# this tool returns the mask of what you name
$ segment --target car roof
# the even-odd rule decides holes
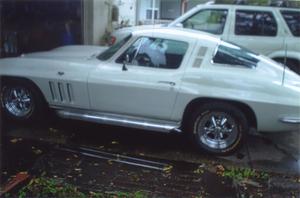
[[[160,35],[165,35],[176,36],[179,38],[183,38],[181,37],[194,39],[201,40],[206,39],[217,43],[220,42],[221,38],[216,35],[211,34],[206,32],[183,28],[169,27],[161,27],[159,28],[136,30],[132,32],[132,35],[137,36],[149,35],[153,34]]]
[[[300,11],[300,9],[298,8],[284,7],[268,6],[250,5],[232,4],[199,4],[196,6],[199,10],[199,8],[206,8],[204,7],[211,8],[231,8],[252,9],[272,9],[285,10],[289,10]]]

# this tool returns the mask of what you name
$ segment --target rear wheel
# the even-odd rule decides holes
[[[189,131],[191,132],[192,139],[196,144],[199,148],[203,149],[208,152],[215,154],[229,154],[236,150],[240,146],[248,131],[248,126],[247,121],[245,116],[239,109],[232,105],[227,103],[219,103],[210,103],[202,105],[199,109],[195,111],[189,124]]]
[[[274,58],[274,60],[283,64],[286,64],[291,70],[300,75],[300,61],[295,59],[289,59],[289,58],[285,60],[284,58]]]
[[[4,81],[2,85],[1,95],[1,99],[2,107],[6,116],[10,119],[21,121],[27,121],[37,119],[41,115],[43,110],[45,106],[43,102],[43,98],[37,89],[29,83],[17,80]]]

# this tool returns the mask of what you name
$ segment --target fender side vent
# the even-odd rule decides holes
[[[57,101],[58,99],[57,90],[55,85],[53,81],[52,83],[50,80],[49,85],[49,86],[51,94],[53,101]]]
[[[61,101],[64,102],[66,101],[66,96],[64,87],[63,83],[58,83],[58,87],[59,95]]]
[[[69,101],[70,102],[72,103],[74,101],[73,98],[74,98],[73,95],[74,97],[73,92],[72,85],[69,83],[65,84],[67,85],[67,93]]]

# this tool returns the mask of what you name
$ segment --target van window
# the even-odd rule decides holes
[[[277,24],[275,19],[272,13],[267,11],[261,11],[241,10],[237,10],[236,12],[235,29],[235,34],[237,35],[241,35],[262,36],[276,36],[277,34]]]
[[[228,11],[224,9],[206,9],[198,12],[186,20],[182,23],[184,28],[187,28],[202,31],[208,32],[213,34],[217,34],[219,35],[223,33],[224,28]]]
[[[299,11],[295,11],[281,10],[281,13],[289,28],[291,32],[294,36],[299,37],[300,35],[300,13]]]

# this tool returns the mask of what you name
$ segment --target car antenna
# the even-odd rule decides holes
[[[284,63],[284,67],[282,80],[282,84],[284,84],[285,74],[286,70],[287,56],[287,44],[285,44],[285,50]]]

